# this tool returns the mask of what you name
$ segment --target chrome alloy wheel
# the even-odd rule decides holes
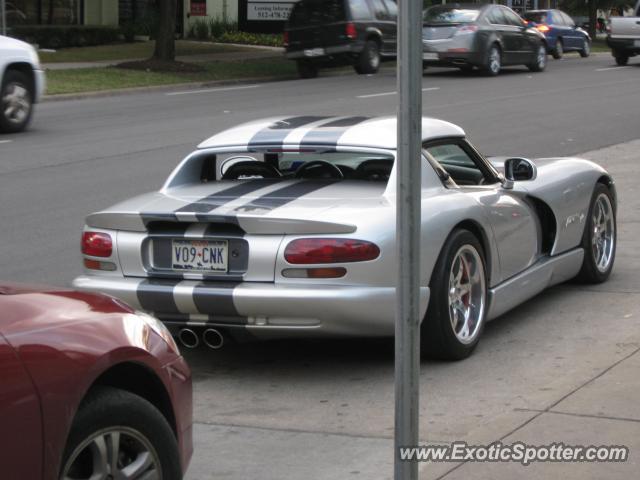
[[[3,114],[6,120],[17,125],[21,124],[27,119],[32,108],[30,94],[26,87],[18,83],[9,83],[3,92],[2,101]]]
[[[499,49],[496,47],[492,47],[490,51],[489,58],[489,68],[492,74],[497,74],[500,72],[501,66],[501,58]]]
[[[602,193],[596,198],[592,214],[592,232],[591,239],[592,253],[597,270],[602,273],[607,271],[610,266],[613,256],[615,240],[615,227],[613,210],[609,198],[606,194]]]
[[[453,260],[449,278],[449,289],[448,293],[449,315],[453,331],[458,341],[464,344],[469,344],[475,341],[484,320],[486,289],[484,267],[480,254],[473,246],[468,244],[462,246],[455,255]]]
[[[98,431],[79,445],[72,454],[64,468],[61,478],[63,480],[77,480],[81,479],[92,480],[162,480],[162,473],[159,459],[156,452],[147,439],[135,430],[123,426],[119,426]]]
[[[583,46],[583,50],[584,56],[589,56],[589,55],[591,51],[590,49],[591,47],[589,40],[585,38],[583,42],[584,42]]]

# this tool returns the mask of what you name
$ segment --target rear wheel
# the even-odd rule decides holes
[[[304,79],[314,78],[318,76],[318,69],[316,65],[310,60],[305,59],[301,59],[296,61],[297,70],[300,77]]]
[[[607,280],[613,268],[616,250],[616,218],[610,191],[608,187],[602,184],[598,183],[594,189],[582,241],[582,246],[584,250],[584,257],[582,267],[576,279],[589,283],[601,283]]]
[[[501,50],[497,44],[493,44],[489,49],[486,56],[485,63],[483,67],[483,72],[490,76],[495,76],[499,74],[501,69]]]
[[[563,44],[562,40],[558,39],[556,42],[556,46],[552,52],[552,55],[554,59],[561,59],[564,53]]]
[[[74,420],[64,453],[60,480],[93,479],[134,479],[153,478],[161,480],[178,480],[182,478],[176,438],[163,415],[150,403],[141,397],[119,389],[104,387],[100,387],[93,390],[83,402]]]
[[[528,65],[529,70],[535,72],[542,72],[546,68],[547,60],[547,50],[545,45],[542,42],[537,48],[535,57],[534,62]]]
[[[12,70],[8,70],[5,75],[0,92],[0,131],[11,133],[15,133],[24,130],[28,124],[31,118],[33,107],[33,96],[28,79],[24,73]]]
[[[459,360],[468,357],[477,345],[484,326],[487,298],[487,284],[483,249],[477,238],[469,230],[458,229],[453,231],[446,241],[431,278],[431,295],[426,316],[422,323],[421,342],[423,353],[427,356],[444,359]]]
[[[584,58],[589,57],[591,52],[591,43],[589,39],[584,37],[583,41],[583,45],[581,49],[579,51],[580,56]]]
[[[357,62],[354,66],[355,69],[358,74],[375,74],[379,69],[380,63],[381,61],[380,50],[378,42],[374,40],[367,40],[364,47],[359,56]]]
[[[620,66],[625,66],[628,64],[629,56],[621,53],[614,53],[616,64]]]

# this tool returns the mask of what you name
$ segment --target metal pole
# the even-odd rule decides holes
[[[400,0],[398,19],[397,85],[399,96],[397,119],[397,139],[398,143],[396,212],[397,256],[398,254],[396,323],[395,330],[395,426],[394,449],[394,480],[418,480],[418,462],[401,462],[400,447],[417,446],[419,439],[419,418],[420,314],[419,303],[421,199],[421,127],[422,105],[422,0]]]
[[[6,36],[7,32],[6,13],[6,0],[0,0],[0,2],[2,10],[1,20],[2,30],[2,36]]]

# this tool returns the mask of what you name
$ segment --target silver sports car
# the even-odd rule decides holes
[[[177,331],[185,344],[193,347],[201,340],[212,348],[220,347],[225,335],[279,336],[322,335],[390,336],[394,334],[396,248],[395,244],[395,207],[396,118],[296,116],[253,121],[210,137],[180,163],[159,191],[139,196],[88,216],[82,239],[85,273],[74,280],[75,288],[106,292],[155,315]],[[616,248],[616,197],[613,179],[602,167],[578,158],[537,159],[484,157],[466,140],[464,130],[444,121],[424,117],[422,125],[422,193],[421,307],[423,352],[450,360],[468,356],[477,344],[485,324],[548,287],[575,277],[587,282],[604,282],[612,270]]]

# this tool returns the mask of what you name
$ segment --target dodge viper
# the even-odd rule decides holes
[[[293,116],[254,121],[211,136],[177,166],[159,191],[144,194],[88,216],[82,239],[85,273],[73,281],[78,289],[106,292],[157,316],[174,330],[187,346],[196,346],[200,339],[214,349],[221,346],[225,335],[249,334],[256,337],[330,335],[391,336],[394,332],[396,248],[395,244],[396,118]],[[590,161],[574,158],[487,158],[475,149],[461,128],[439,119],[422,119],[422,153],[420,174],[422,183],[421,301],[423,352],[440,358],[459,359],[468,356],[477,344],[485,324],[548,287],[575,277],[586,282],[605,282],[612,270],[616,248],[616,198],[614,181],[604,169]]]

